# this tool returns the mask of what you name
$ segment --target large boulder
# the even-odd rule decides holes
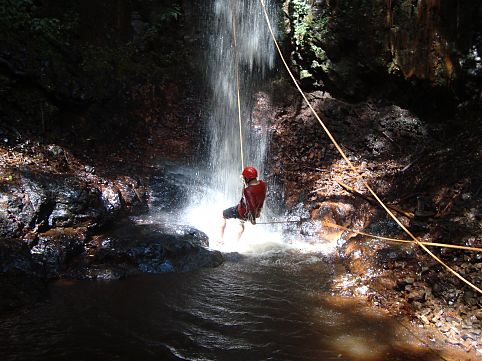
[[[220,251],[212,251],[207,249],[208,237],[199,230],[186,226],[176,226],[168,227],[156,225],[140,225],[128,223],[116,227],[112,232],[103,236],[96,237],[86,245],[86,254],[69,268],[64,274],[69,277],[96,279],[116,279],[135,274],[144,273],[183,272],[206,267],[216,267],[224,261]]]
[[[67,175],[27,172],[14,172],[10,182],[0,183],[0,238],[20,238],[31,232],[40,232],[59,227],[98,227],[120,215],[124,215],[147,209],[147,199],[145,191],[140,184],[127,177],[113,181],[98,179],[89,179]]]
[[[215,267],[223,263],[223,255],[218,251],[207,250],[208,237],[200,231],[191,227],[179,225],[173,226],[125,224],[116,225],[108,234],[89,237],[87,227],[71,228],[55,228],[39,234],[33,240],[0,240],[0,275],[29,275],[46,279],[65,278],[90,279],[99,279],[106,280],[123,278],[127,276],[144,273],[184,272],[206,267]]]
[[[35,244],[30,250],[31,260],[33,265],[33,269],[40,275],[49,278],[55,278],[61,275],[64,269],[68,267],[71,260],[75,257],[83,254],[85,250],[84,245],[87,238],[86,228],[57,228],[44,233],[40,234]]]

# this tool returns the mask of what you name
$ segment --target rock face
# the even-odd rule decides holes
[[[430,95],[429,91],[449,97],[451,93],[478,98],[482,74],[480,57],[482,44],[481,29],[479,20],[482,8],[479,2],[467,2],[462,5],[457,2],[418,0],[387,1],[382,0],[334,1],[321,1],[288,0],[283,2],[287,18],[285,22],[292,50],[291,57],[305,86],[329,91],[333,94],[357,99],[381,89],[387,94],[393,93],[397,97],[410,98],[410,94],[404,94],[408,88],[416,92],[415,96]]]
[[[101,228],[128,215],[147,211],[146,189],[139,181],[127,176],[109,180],[91,175],[79,176],[10,170],[11,179],[0,182],[0,271],[9,274],[31,274],[46,279],[59,277],[105,279],[119,278],[140,272],[155,273],[173,271],[186,271],[205,266],[218,266],[222,261],[222,255],[207,250],[207,236],[197,230],[184,226],[160,227],[129,224],[117,225],[115,231],[99,234]]]
[[[78,176],[70,174],[54,174],[26,168],[22,171],[10,169],[2,169],[9,174],[9,178],[0,181],[0,248],[2,271],[12,273],[35,274],[42,277],[50,278],[60,276],[64,267],[75,257],[85,252],[85,244],[93,233],[108,223],[119,217],[147,210],[147,197],[145,188],[136,179],[125,177],[112,181],[85,174]]]
[[[31,232],[46,231],[50,229],[61,227],[82,227],[91,228],[100,227],[108,221],[129,211],[133,213],[147,210],[146,192],[138,182],[131,178],[100,184],[69,175],[55,175],[28,171],[22,172],[11,172],[12,181],[0,183],[0,238],[20,238]]]

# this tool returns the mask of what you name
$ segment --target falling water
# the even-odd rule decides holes
[[[252,119],[251,114],[254,93],[263,81],[268,71],[274,67],[274,46],[267,27],[260,1],[213,0],[213,18],[210,27],[208,74],[213,96],[211,113],[209,119],[210,147],[210,163],[213,173],[212,182],[214,187],[221,191],[228,203],[235,203],[240,197],[241,147],[238,114],[237,81],[237,72],[239,76],[239,83],[242,133],[243,137],[243,151],[245,165],[254,165],[263,175],[264,163],[268,139],[266,129],[267,124],[264,119]],[[268,0],[267,7],[273,16],[274,8]]]
[[[259,1],[212,0],[211,7],[207,10],[210,15],[208,22],[208,41],[206,61],[206,71],[211,97],[207,100],[209,111],[206,121],[209,145],[208,176],[202,176],[204,185],[208,182],[208,189],[204,188],[201,196],[194,200],[198,212],[190,221],[208,233],[205,219],[199,224],[200,212],[204,215],[220,214],[222,209],[235,205],[240,200],[242,185],[240,175],[242,168],[242,153],[244,157],[244,166],[252,165],[258,170],[260,178],[264,178],[264,165],[269,141],[267,120],[252,116],[256,91],[262,87],[275,63],[275,49],[264,16],[263,9]],[[271,19],[275,18],[275,8],[273,0],[268,0],[265,5]],[[240,121],[238,115],[238,83],[239,87]],[[270,213],[266,205],[263,214]]]

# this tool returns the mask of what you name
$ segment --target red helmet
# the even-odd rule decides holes
[[[254,167],[248,166],[243,170],[242,175],[244,178],[251,179],[257,178],[258,174],[257,175],[257,171]]]

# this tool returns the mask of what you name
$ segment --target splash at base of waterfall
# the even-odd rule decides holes
[[[225,200],[222,193],[210,190],[200,203],[195,203],[184,211],[183,221],[207,234],[209,238],[209,247],[224,252],[237,252],[243,254],[260,255],[288,251],[298,251],[302,253],[310,253],[315,252],[325,254],[332,254],[336,248],[336,242],[325,242],[318,237],[304,237],[295,231],[287,231],[282,223],[268,224],[270,220],[266,219],[263,213],[257,221],[262,224],[253,225],[248,222],[244,222],[244,231],[238,240],[238,236],[241,227],[239,219],[227,219],[223,241],[220,237],[223,210],[234,205]]]

